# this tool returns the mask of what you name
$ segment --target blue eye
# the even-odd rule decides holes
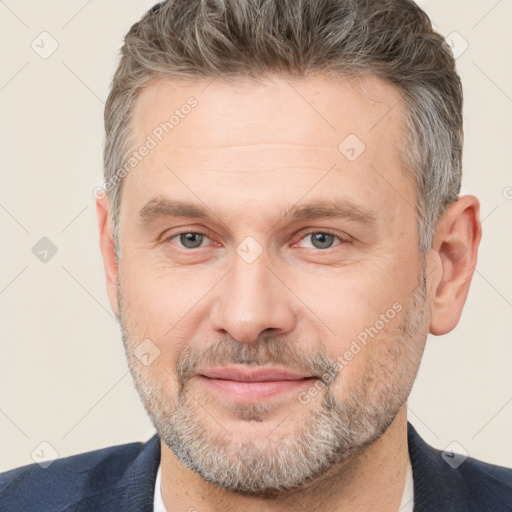
[[[180,242],[185,248],[189,249],[193,249],[201,246],[204,239],[204,235],[200,233],[190,232],[185,232],[175,236],[179,237]],[[176,237],[171,237],[174,238]]]
[[[315,248],[320,249],[325,249],[331,247],[333,244],[335,236],[328,233],[318,232],[307,235],[311,237],[311,241]]]
[[[342,245],[349,242],[348,238],[323,230],[321,231],[312,231],[303,235],[298,244],[305,248],[320,250],[326,250],[338,245]],[[181,248],[190,250],[197,249],[207,244],[210,237],[206,234],[199,232],[188,231],[175,234],[166,239],[167,242],[171,242]],[[215,243],[213,245],[220,245]]]
[[[303,236],[300,243],[302,243],[309,238],[310,243],[308,248],[319,249],[328,249],[334,246],[340,245],[348,241],[340,236],[335,234],[328,231],[311,231]],[[338,243],[334,243],[337,238]]]

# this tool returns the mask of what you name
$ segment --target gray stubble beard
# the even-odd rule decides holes
[[[371,359],[373,365],[365,371],[363,379],[343,387],[344,395],[341,403],[334,394],[332,389],[338,378],[326,386],[320,404],[303,406],[306,412],[300,420],[293,414],[282,422],[284,426],[293,422],[293,435],[279,435],[280,424],[273,433],[278,439],[273,441],[266,438],[262,441],[236,439],[213,419],[219,406],[209,407],[212,397],[204,396],[191,397],[189,384],[193,369],[197,366],[199,354],[182,359],[180,353],[177,366],[179,387],[175,400],[161,382],[156,382],[134,356],[133,351],[137,343],[126,328],[123,298],[119,282],[119,315],[127,357],[138,393],[163,443],[172,450],[181,463],[195,472],[206,481],[231,493],[250,496],[271,497],[308,486],[336,467],[341,467],[361,453],[384,433],[407,400],[419,367],[427,333],[426,282],[424,272],[399,325],[393,332],[395,339],[386,352],[390,359],[385,362]],[[217,359],[225,359],[225,364],[239,362],[250,354],[249,364],[281,363],[291,359],[301,363],[302,367],[318,369],[334,365],[335,361],[323,354],[305,357],[297,352],[288,355],[284,345],[251,346],[232,341],[229,353],[237,354],[235,358],[224,357],[217,351]],[[270,404],[226,403],[238,420],[264,422],[273,415],[274,407]],[[370,343],[382,343],[390,340],[375,339]],[[200,416],[208,416],[205,422]]]

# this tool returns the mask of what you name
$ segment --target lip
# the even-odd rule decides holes
[[[303,387],[312,385],[312,381],[317,379],[311,375],[299,374],[288,370],[267,368],[249,369],[237,367],[223,367],[203,370],[198,376],[203,383],[212,391],[227,395],[233,398],[244,400],[258,399],[259,400],[294,390],[296,391]]]
[[[200,374],[203,376],[214,379],[222,379],[243,382],[283,381],[300,380],[313,377],[311,374],[299,374],[285,369],[271,368],[262,368],[250,369],[232,366],[230,367],[220,367],[202,370]]]

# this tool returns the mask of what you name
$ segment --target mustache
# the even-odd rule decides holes
[[[186,346],[179,354],[175,370],[179,384],[182,388],[189,379],[203,368],[233,365],[240,365],[274,367],[280,367],[300,373],[306,372],[322,380],[322,375],[329,372],[334,378],[330,383],[335,380],[340,370],[335,360],[327,355],[322,344],[312,352],[304,352],[297,348],[297,343],[291,340],[267,336],[250,343],[241,343],[230,337],[226,337],[201,349],[190,345]]]

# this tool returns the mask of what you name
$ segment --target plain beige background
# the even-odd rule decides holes
[[[0,288],[0,471],[35,461],[38,454],[65,456],[110,445],[149,439],[154,431],[135,393],[124,357],[119,328],[111,312],[106,295],[97,234],[93,189],[102,184],[103,105],[125,31],[155,2],[130,0],[57,0],[42,2],[31,0],[0,0],[0,32],[3,62],[0,69],[1,154],[0,222],[2,229]],[[469,298],[459,326],[449,336],[429,338],[422,366],[409,403],[409,418],[423,437],[438,448],[453,448],[490,462],[512,466],[512,445],[509,440],[512,423],[512,229],[512,174],[509,154],[512,143],[512,32],[512,2],[508,0],[429,0],[420,2],[455,51],[465,91],[465,126],[464,191],[480,197],[484,237]],[[34,253],[46,236],[58,250],[43,263]]]

